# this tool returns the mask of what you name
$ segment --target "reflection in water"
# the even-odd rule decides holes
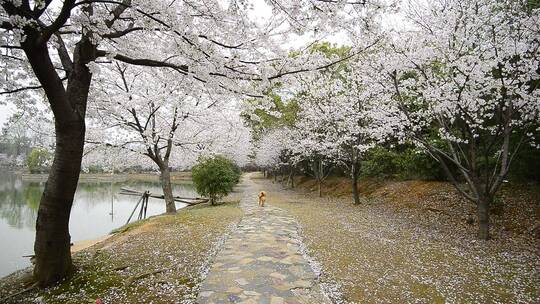
[[[26,183],[17,178],[12,174],[0,174],[0,217],[11,226],[17,228],[29,227],[30,228],[34,227],[37,216],[37,211],[43,186],[36,182]]]
[[[29,265],[28,259],[21,256],[33,253],[33,244],[35,233],[35,224],[40,199],[45,183],[23,181],[13,174],[0,171],[0,277],[6,275],[11,272]],[[139,197],[119,195],[121,186],[142,191],[148,190],[154,193],[162,193],[159,183],[127,181],[129,182],[80,182],[75,197],[70,219],[70,234],[73,242],[86,239],[90,239],[105,235],[115,228],[123,225],[136,204]],[[155,199],[150,199],[148,206],[148,216],[159,214],[165,212],[165,204],[163,200]],[[174,185],[174,195],[191,196],[196,196],[191,184]],[[177,203],[177,208],[182,208],[183,204]]]

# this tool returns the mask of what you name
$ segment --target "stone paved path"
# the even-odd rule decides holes
[[[246,303],[271,304],[330,303],[322,294],[314,273],[309,265],[300,252],[300,243],[297,232],[298,228],[298,223],[281,209],[271,206],[271,192],[269,196],[268,204],[263,208],[257,206],[257,192],[263,189],[258,189],[247,175],[243,182],[247,185],[240,203],[244,211],[244,216],[236,230],[224,244],[221,252],[217,255],[206,279],[201,288],[197,303]]]

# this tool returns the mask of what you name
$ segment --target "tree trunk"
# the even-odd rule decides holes
[[[479,200],[477,206],[477,211],[479,226],[478,234],[478,238],[482,240],[488,240],[490,239],[489,228],[490,230],[489,221],[489,212],[491,200],[490,198],[484,197]]]
[[[73,269],[70,248],[69,219],[74,196],[77,186],[82,158],[85,132],[84,118],[82,121],[75,121],[69,124],[56,123],[56,146],[53,163],[40,202],[36,224],[36,236],[34,245],[35,257],[34,278],[40,286],[48,286],[71,274]]]
[[[318,183],[318,193],[319,197],[322,197],[322,181],[324,176],[323,165],[322,159],[319,159],[318,164],[317,172],[318,178],[317,177]]]
[[[170,170],[167,163],[166,165],[165,165],[161,166],[160,167],[160,179],[164,195],[164,197],[166,205],[166,212],[169,213],[175,213],[176,211],[175,203],[172,192],[172,188],[170,178]]]
[[[61,81],[50,59],[46,44],[38,45],[35,37],[31,35],[25,41],[23,48],[35,74],[40,82],[47,97],[55,118],[56,146],[53,162],[45,188],[41,198],[36,224],[36,236],[34,246],[35,255],[34,280],[41,286],[48,286],[68,276],[73,271],[70,248],[69,220],[71,208],[79,177],[84,145],[86,108],[92,75],[87,67],[87,63],[95,59],[95,45],[84,35],[75,47],[73,55],[73,62],[69,67],[70,69],[67,86],[65,90]]]
[[[293,190],[295,186],[294,181],[294,168],[291,172],[291,187]]]
[[[351,167],[351,179],[352,193],[354,201],[354,204],[358,205],[360,202],[359,194],[358,189],[358,176],[359,172],[357,163],[353,163]]]

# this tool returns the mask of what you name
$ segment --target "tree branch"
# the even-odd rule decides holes
[[[115,38],[119,38],[128,34],[135,31],[143,30],[145,28],[141,27],[136,27],[132,26],[127,28],[126,29],[113,32],[106,34],[100,35],[104,38],[114,39]]]
[[[73,67],[73,63],[71,59],[67,50],[67,48],[60,34],[55,33],[55,36],[57,40],[57,44],[56,48],[62,65],[66,72],[66,75],[70,76],[69,75],[72,71]]]
[[[28,90],[32,90],[41,89],[43,88],[42,85],[36,85],[34,86],[30,86],[22,87],[10,90],[0,92],[0,95],[4,95],[16,93]],[[60,80],[63,81],[67,80],[67,77],[65,77]]]
[[[71,14],[71,11],[75,5],[75,0],[65,0],[59,15],[52,24],[48,26],[43,30],[41,35],[37,42],[39,44],[44,44],[48,42],[51,36],[57,32],[66,22],[69,18]]]
[[[188,73],[188,66],[184,65],[179,65],[172,63],[157,60],[149,59],[137,59],[128,57],[120,54],[116,54],[113,58],[120,61],[130,64],[142,66],[157,67],[164,67],[171,68],[185,75],[189,74]],[[103,57],[107,55],[107,52],[102,50],[98,50],[96,54],[98,58],[99,57]]]

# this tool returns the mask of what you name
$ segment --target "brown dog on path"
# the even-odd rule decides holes
[[[258,203],[260,207],[264,207],[264,206],[266,199],[266,193],[265,191],[261,191],[260,193],[259,191],[258,198]]]

